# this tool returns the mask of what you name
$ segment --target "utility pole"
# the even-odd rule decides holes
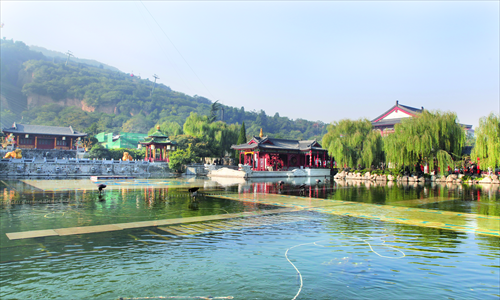
[[[70,56],[75,56],[71,53],[72,52],[68,50],[68,52],[66,53],[68,56],[67,60],[65,65],[67,65],[70,58]]]
[[[153,76],[155,79],[152,89],[150,95],[151,96],[154,90],[157,78],[158,80],[159,78],[155,73]]]

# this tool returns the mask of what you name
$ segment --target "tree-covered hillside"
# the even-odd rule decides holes
[[[249,136],[258,134],[261,127],[266,135],[283,138],[306,139],[321,138],[326,131],[325,123],[302,120],[291,120],[276,113],[273,117],[266,115],[264,110],[247,112],[244,107],[236,108],[217,104],[214,111],[214,102],[199,96],[191,96],[172,90],[167,86],[158,83],[153,87],[152,81],[108,69],[70,60],[67,66],[65,60],[45,57],[42,53],[30,50],[23,42],[3,39],[1,43],[1,64],[2,126],[11,125],[13,121],[42,125],[72,126],[78,130],[84,130],[89,133],[100,132],[135,132],[146,133],[157,124],[176,122],[181,128],[192,112],[201,115],[214,115],[216,120],[221,120],[229,124],[246,124],[246,131]],[[44,106],[31,100],[44,97]]]
[[[62,53],[57,51],[49,50],[45,48],[37,46],[29,46],[29,49],[33,51],[42,53],[45,56],[50,59],[54,62],[65,62],[68,56],[67,53]],[[77,58],[73,56],[70,58],[73,62],[86,64],[91,66],[98,67],[111,70],[113,71],[120,72],[120,70],[116,68],[94,60]]]

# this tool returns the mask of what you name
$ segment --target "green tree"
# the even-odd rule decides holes
[[[476,142],[471,154],[471,158],[474,160],[480,159],[480,164],[485,169],[489,167],[493,168],[500,167],[500,117],[492,113],[487,117],[482,117],[479,122],[479,126],[475,132],[476,138]]]
[[[0,126],[2,126],[2,128],[10,128],[16,120],[17,119],[15,114],[8,110],[1,110],[0,113]]]
[[[243,144],[247,142],[246,131],[245,127],[245,123],[243,121],[241,128],[240,126],[240,131],[237,142],[238,145]]]
[[[191,113],[191,115],[187,118],[183,128],[185,134],[198,138],[206,143],[210,152],[210,157],[223,157],[226,151],[229,152],[231,146],[237,141],[238,135],[238,126],[234,124],[229,125],[222,121],[210,122],[210,119],[206,116],[200,116],[196,113]]]
[[[453,159],[461,159],[461,153],[465,140],[465,134],[463,129],[457,122],[456,113],[448,112],[443,113],[438,111],[434,112],[425,111],[416,117],[404,119],[401,123],[395,125],[395,132],[387,136],[384,140],[384,148],[387,161],[400,167],[405,166],[413,167],[423,161],[428,161],[431,171],[435,165],[439,166],[442,175],[447,169],[447,166],[453,166]]]
[[[346,166],[356,168],[359,164],[363,167],[369,167],[372,165],[378,166],[383,160],[383,146],[380,133],[372,129],[371,122],[366,119],[355,120],[344,119],[333,123],[327,127],[328,133],[322,138],[322,144],[323,148],[327,149],[330,155],[333,156],[338,166],[342,167]]]
[[[211,157],[212,153],[209,148],[208,142],[204,141],[199,138],[187,135],[178,135],[175,139],[178,149],[187,149],[191,144],[192,146],[191,150],[195,160],[197,161],[206,157]]]
[[[189,117],[186,120],[183,126],[183,130],[185,134],[195,137],[198,137],[204,139],[209,133],[209,126],[210,120],[205,116],[201,116],[196,113],[191,113]]]
[[[218,112],[221,108],[222,107],[220,103],[217,102],[220,100],[217,100],[211,105],[210,116],[208,119],[210,123],[215,121],[217,117],[217,114]]]
[[[192,146],[190,143],[188,147],[186,150],[180,149],[178,149],[170,154],[170,157],[169,168],[178,172],[182,172],[185,166],[186,165],[196,161],[192,151]]]
[[[98,143],[94,145],[89,152],[89,158],[103,159],[111,159],[111,152],[103,146],[100,144]]]
[[[89,127],[84,130],[87,134],[92,135],[92,136],[97,134],[98,132],[98,126],[96,122],[95,122],[93,123],[92,123]]]
[[[124,123],[123,124],[122,128],[123,132],[142,133],[146,133],[151,126],[151,125],[142,113],[136,115]]]
[[[238,125],[234,124],[229,125],[222,121],[218,121],[210,124],[210,132],[212,135],[208,141],[214,157],[224,157],[226,153],[234,157],[234,151],[231,151],[231,146],[234,145],[238,138]]]
[[[177,122],[165,121],[160,124],[159,123],[160,129],[160,131],[167,135],[173,139],[177,136],[183,134],[183,131],[181,126]],[[147,134],[153,134],[156,130],[156,126],[155,126],[149,130]]]

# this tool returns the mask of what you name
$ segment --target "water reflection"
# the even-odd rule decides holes
[[[353,201],[383,205],[389,205],[413,207],[496,216],[500,216],[500,188],[496,185],[478,185],[472,186],[451,184],[421,183],[412,183],[352,180],[342,181],[327,181],[323,179],[318,185],[314,178],[258,179],[252,179],[245,181],[238,179],[234,180],[226,178],[222,181],[226,188],[242,194],[251,194],[258,193],[291,195],[336,200]],[[219,184],[219,179],[213,179]]]
[[[49,192],[15,181],[0,183],[1,192],[0,225],[1,232],[0,281],[2,285],[2,296],[7,298],[116,299],[120,297],[185,296],[209,295],[232,296],[243,299],[291,299],[298,289],[297,273],[284,258],[285,251],[305,276],[301,299],[331,299],[332,295],[341,299],[371,298],[376,299],[399,298],[410,290],[416,299],[434,298],[495,299],[498,295],[499,258],[500,238],[454,231],[303,211],[285,214],[288,218],[286,222],[279,219],[283,214],[270,216],[279,222],[267,226],[264,218],[256,218],[257,226],[252,228],[228,227],[203,234],[176,236],[154,227],[94,234],[67,236],[52,236],[22,240],[8,240],[4,233],[22,231],[222,214],[272,208],[252,201],[242,202],[220,199],[216,195],[236,193],[244,196],[258,193],[297,196],[304,190],[304,197],[371,203],[379,210],[385,205],[426,208],[443,211],[460,211],[486,215],[499,216],[499,190],[492,187],[411,184],[353,181],[341,182],[300,178],[248,180],[203,180],[190,178],[184,181],[188,185],[152,187],[147,184],[127,187],[117,186],[102,192],[102,202],[96,190]],[[187,190],[194,186],[201,188],[195,197]]]

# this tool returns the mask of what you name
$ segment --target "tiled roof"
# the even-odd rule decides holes
[[[87,136],[87,134],[83,133],[73,130],[71,126],[67,127],[48,126],[42,125],[34,125],[14,123],[12,128],[5,128],[1,131],[8,133],[31,134],[55,135],[62,136],[69,136],[80,137]]]
[[[258,137],[253,137],[252,140],[247,143],[238,145],[232,145],[231,148],[238,150],[250,150],[260,148],[260,149],[289,150],[303,151],[312,150],[326,151],[319,145],[316,140],[301,140],[303,141],[295,140],[281,139],[265,137],[262,138]]]
[[[396,101],[396,104],[389,109],[385,112],[379,116],[375,118],[371,121],[372,123],[373,124],[381,122],[381,121],[376,122],[378,120],[390,113],[396,107],[410,114],[414,115],[423,111],[423,107],[420,109],[404,105],[398,103],[400,102]],[[400,122],[400,118],[399,121],[394,122],[394,124]]]
[[[170,141],[168,137],[169,136],[164,135],[159,129],[159,126],[157,126],[157,131],[156,131],[144,139],[145,140],[138,143],[143,144],[149,144],[153,143],[160,144],[178,144],[174,141]]]
[[[401,122],[401,120],[406,119],[408,118],[398,118],[396,119],[382,120],[377,122],[373,122],[372,120],[372,124],[374,127],[385,126],[394,125]]]
[[[154,137],[167,138],[169,137],[165,135],[159,130],[156,131],[147,137]]]
[[[170,141],[168,138],[164,137],[154,137],[150,136],[143,139],[145,140],[143,141],[138,142],[141,144],[153,144],[151,143],[160,144],[174,144],[172,145],[178,144],[174,141]]]

